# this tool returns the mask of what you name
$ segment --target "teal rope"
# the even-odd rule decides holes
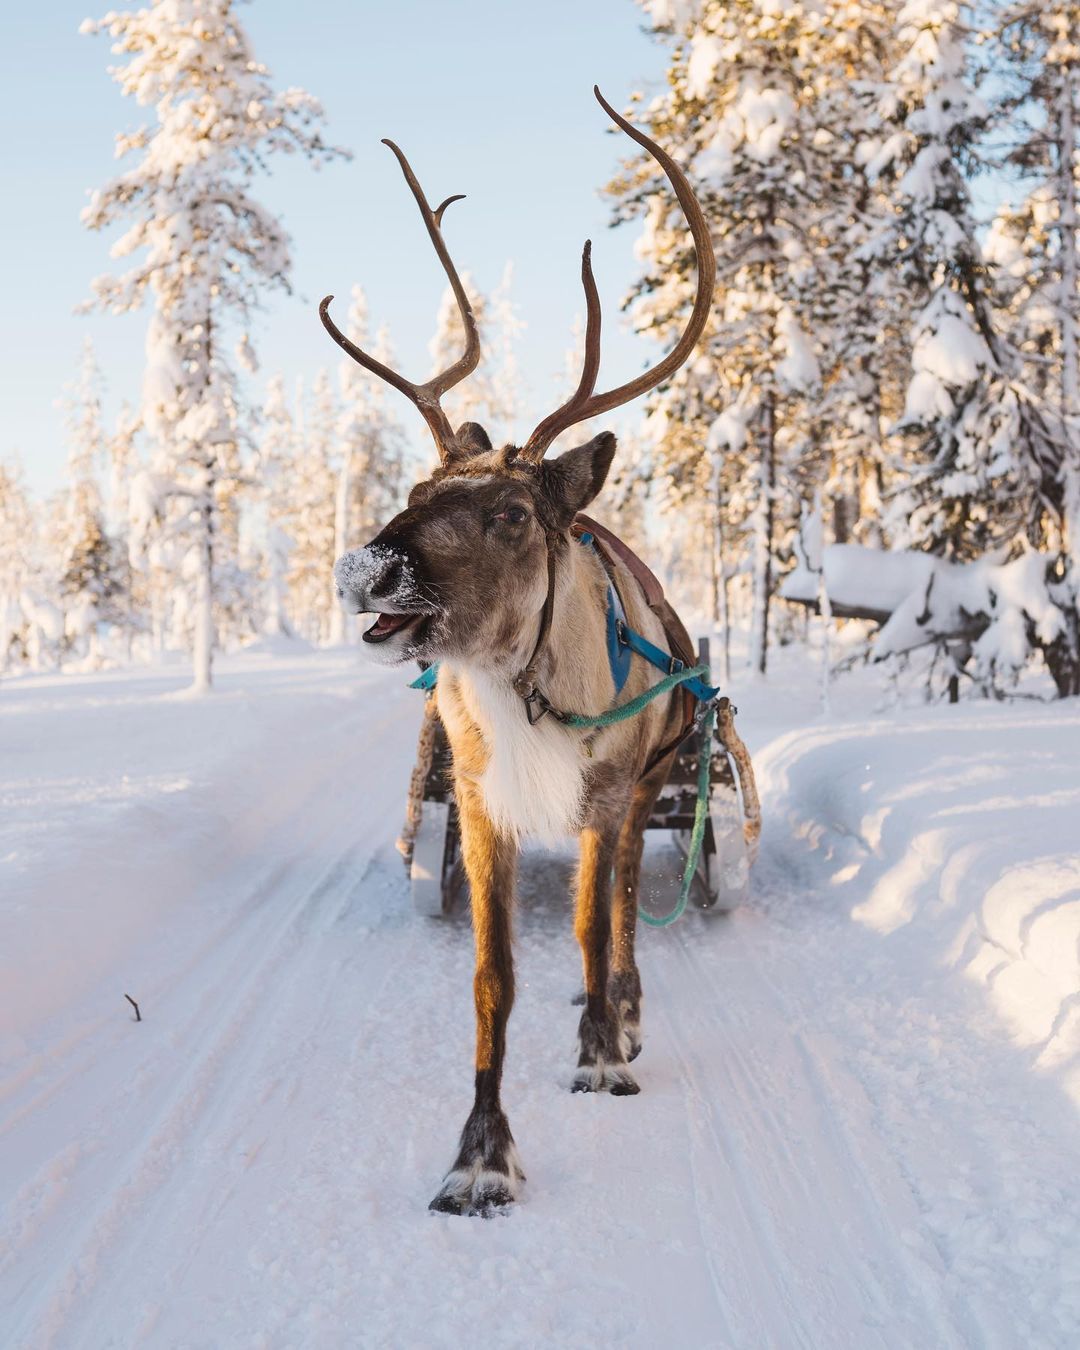
[[[701,747],[699,753],[697,801],[695,807],[695,815],[679,899],[675,907],[666,916],[652,916],[639,905],[638,912],[640,920],[648,926],[655,928],[667,927],[677,921],[685,911],[704,839],[705,828],[708,816],[708,803],[710,783],[711,747],[716,714],[714,706],[710,705],[702,724]]]
[[[666,677],[629,702],[595,716],[570,713],[562,713],[558,719],[568,726],[582,728],[599,728],[619,723],[639,714],[649,703],[683,683],[709,673],[707,666],[701,665],[679,671]]]
[[[704,839],[705,828],[708,816],[712,737],[716,718],[715,706],[710,703],[702,722],[701,748],[699,754],[697,797],[694,820],[678,902],[667,915],[657,917],[650,914],[638,904],[638,918],[649,927],[662,928],[675,923],[685,912]],[[707,680],[710,672],[708,666],[700,665],[669,675],[631,701],[596,716],[577,714],[562,714],[561,719],[566,725],[582,728],[598,728],[618,723],[637,715],[652,701],[687,681],[703,677]]]

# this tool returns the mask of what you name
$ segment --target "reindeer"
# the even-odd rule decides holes
[[[618,676],[609,657],[606,629],[613,588],[630,627],[684,662],[692,664],[691,641],[648,570],[613,536],[587,521],[595,546],[581,546],[581,511],[600,493],[617,447],[610,431],[545,462],[545,452],[561,431],[645,394],[684,364],[705,327],[712,300],[715,266],[706,219],[684,174],[666,152],[614,110],[595,87],[595,96],[613,121],[660,163],[690,224],[699,275],[696,299],[688,325],[672,351],[652,369],[607,393],[593,393],[600,360],[600,306],[586,241],[580,267],[588,314],[580,384],[568,401],[542,421],[524,444],[495,449],[481,425],[465,422],[455,433],[440,405],[441,396],[471,373],[481,357],[477,323],[442,236],[442,218],[454,195],[432,210],[403,152],[389,140],[456,298],[467,339],[460,360],[422,385],[411,382],[358,348],[329,318],[330,295],[319,306],[323,326],[350,357],[406,395],[423,414],[438,448],[440,467],[411,490],[407,506],[366,547],[347,553],[334,565],[338,595],[347,612],[377,614],[362,641],[383,663],[438,663],[437,708],[449,738],[475,939],[475,1097],[452,1168],[429,1207],[438,1212],[488,1215],[514,1202],[524,1177],[499,1091],[513,994],[512,916],[519,842],[527,836],[549,841],[577,832],[580,844],[574,928],[582,953],[585,1000],[580,1019],[574,1091],[635,1095],[640,1089],[628,1065],[641,1052],[641,983],[634,954],[644,826],[689,727],[686,703],[678,691],[654,700],[638,717],[599,729],[573,728],[559,718],[560,708],[598,715],[620,698],[631,699],[655,682],[645,662],[635,661]]]

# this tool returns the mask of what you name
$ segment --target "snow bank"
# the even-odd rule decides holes
[[[776,832],[790,832],[792,857],[856,923],[893,942],[895,956],[921,971],[951,971],[975,985],[1037,1074],[1056,1075],[1080,1107],[1080,859],[1076,828],[1080,815],[1080,709],[1072,705],[969,705],[791,732],[772,743],[758,764]]]

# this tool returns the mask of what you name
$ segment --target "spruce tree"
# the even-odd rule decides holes
[[[709,514],[723,509],[726,521],[700,533],[711,549],[720,533],[748,552],[753,588],[751,659],[758,671],[766,668],[775,554],[780,540],[794,525],[792,489],[797,465],[813,446],[808,399],[820,390],[823,376],[822,278],[817,269],[824,231],[843,205],[836,200],[838,139],[831,131],[832,113],[823,95],[830,85],[833,29],[814,3],[762,7],[749,0],[701,0],[686,6],[646,6],[668,26],[672,49],[667,91],[636,114],[653,135],[681,157],[712,225],[719,270],[714,315],[700,354],[652,399],[650,423],[675,496],[697,500]],[[693,298],[693,266],[680,218],[650,163],[641,156],[613,186],[621,218],[642,214],[645,228],[637,250],[647,269],[637,288],[633,312],[639,330],[668,342]],[[706,448],[724,462],[716,474],[704,460]]]
[[[119,548],[106,532],[105,511],[98,476],[108,456],[108,441],[102,421],[101,378],[90,338],[85,339],[79,379],[70,387],[65,401],[70,444],[65,486],[56,505],[51,544],[57,558],[56,569],[59,575],[58,598],[64,610],[69,650],[97,665],[101,658],[98,634],[98,623],[125,623],[126,565]]]
[[[120,276],[106,275],[93,283],[95,302],[114,313],[128,312],[152,300],[142,416],[155,447],[151,468],[161,495],[143,515],[156,534],[178,589],[176,615],[189,627],[194,654],[194,689],[202,692],[211,686],[215,593],[238,480],[237,423],[233,368],[226,351],[231,339],[246,365],[250,346],[247,322],[260,297],[268,290],[287,289],[291,262],[283,225],[251,195],[252,180],[271,155],[300,152],[317,164],[337,153],[322,140],[319,103],[299,89],[275,93],[266,68],[257,62],[232,0],[159,0],[138,11],[116,11],[82,26],[86,33],[108,32],[116,53],[128,59],[111,70],[123,93],[155,111],[156,122],[117,139],[117,154],[138,156],[133,167],[93,194],[83,220],[94,231],[128,219],[132,224],[112,250],[118,257],[143,252],[141,260]]]

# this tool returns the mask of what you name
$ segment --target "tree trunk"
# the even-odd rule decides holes
[[[724,547],[723,499],[721,481],[721,458],[714,453],[711,499],[713,511],[713,538],[710,550],[712,594],[712,615],[713,625],[720,635],[722,652],[720,675],[725,684],[730,682],[730,621],[728,581],[725,571]]]
[[[352,485],[353,451],[348,447],[344,453],[338,480],[335,507],[334,542],[334,559],[340,558],[348,549],[349,505]],[[351,639],[350,624],[351,616],[347,616],[338,599],[336,583],[331,572],[330,581],[331,603],[329,623],[329,646],[339,646]]]
[[[1077,74],[1075,67],[1063,67],[1060,101],[1060,135],[1057,150],[1059,185],[1061,280],[1060,308],[1062,317],[1062,412],[1067,419],[1080,415],[1080,341],[1077,291],[1080,280],[1078,276],[1077,237],[1078,222],[1075,172],[1076,140],[1075,105]]]
[[[1057,147],[1061,270],[1059,305],[1061,317],[1062,372],[1061,383],[1061,409],[1066,450],[1063,468],[1063,521],[1066,551],[1073,569],[1080,569],[1080,320],[1078,294],[1080,283],[1080,260],[1078,256],[1078,219],[1075,171],[1076,141],[1075,107],[1077,68],[1071,64],[1062,68],[1059,104],[1059,135]]]
[[[1062,585],[1065,633],[1054,645],[1053,659],[1047,652],[1048,662],[1060,697],[1080,695],[1080,319],[1078,295],[1080,264],[1078,257],[1078,218],[1075,170],[1076,138],[1075,101],[1078,69],[1071,63],[1061,69],[1057,150],[1059,219],[1061,347],[1062,351],[1061,395],[1061,417],[1064,448],[1061,470],[1062,484],[1062,539],[1067,571]],[[1053,125],[1052,108],[1048,124]]]
[[[273,536],[274,526],[270,524],[267,528],[268,537],[267,548],[267,590],[266,613],[263,625],[264,636],[283,636],[286,632],[283,610],[283,571]]]
[[[752,667],[764,676],[767,666],[769,613],[772,585],[772,546],[775,487],[775,419],[774,396],[770,390],[764,397],[762,407],[759,450],[759,499],[756,522],[753,564],[753,589],[754,593],[750,653]]]
[[[215,635],[213,617],[214,575],[215,452],[212,445],[206,445],[202,454],[202,499],[198,512],[198,531],[195,541],[197,564],[195,580],[193,648],[193,692],[208,693],[212,685],[212,667]],[[213,325],[211,313],[205,315],[205,338],[203,346],[202,397],[207,397],[213,388]]]
[[[206,488],[206,501],[200,512],[202,519],[202,537],[196,542],[197,566],[195,586],[193,653],[193,690],[198,693],[208,693],[212,684],[212,667],[214,640],[213,619],[213,549],[212,490],[208,480]],[[207,473],[209,479],[210,471],[208,466]]]

